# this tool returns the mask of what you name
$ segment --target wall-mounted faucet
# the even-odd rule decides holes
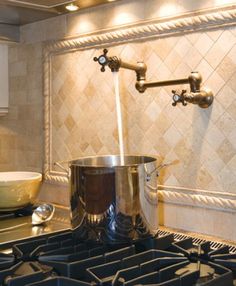
[[[139,62],[136,64],[130,64],[121,60],[121,59],[115,56],[111,57],[107,56],[108,50],[104,48],[103,54],[98,57],[94,57],[94,61],[98,61],[98,63],[102,66],[100,71],[105,72],[105,66],[108,66],[112,72],[117,71],[121,68],[129,69],[135,71],[137,79],[135,87],[140,93],[144,93],[147,88],[175,85],[182,84],[190,84],[190,91],[188,94],[186,90],[182,90],[182,92],[172,91],[173,95],[173,101],[172,105],[175,106],[179,103],[181,103],[185,106],[188,103],[198,104],[201,108],[205,108],[209,107],[212,103],[214,98],[211,90],[207,89],[201,88],[202,78],[199,72],[192,72],[189,77],[180,79],[162,81],[152,82],[146,82],[146,72],[147,68],[144,62]]]

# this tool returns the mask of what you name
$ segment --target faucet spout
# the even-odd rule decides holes
[[[142,62],[138,62],[137,64],[131,64],[126,62],[115,56],[111,57],[108,57],[107,55],[108,51],[109,50],[105,49],[103,50],[103,54],[98,57],[94,57],[94,61],[97,61],[102,67],[101,66],[101,71],[104,72],[105,70],[105,66],[108,66],[111,70],[112,72],[119,71],[120,67],[121,68],[132,70],[136,72],[137,81],[145,80],[146,78],[146,72],[147,68],[146,64]]]

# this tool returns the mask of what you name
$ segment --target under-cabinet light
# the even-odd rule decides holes
[[[65,7],[68,11],[73,12],[78,10],[80,8],[78,6],[73,3],[66,5]]]

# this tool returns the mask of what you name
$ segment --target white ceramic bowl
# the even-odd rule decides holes
[[[34,203],[37,196],[39,192],[40,186],[42,180],[42,176],[40,173],[32,172],[0,172],[0,211],[6,211],[15,210],[26,206]]]

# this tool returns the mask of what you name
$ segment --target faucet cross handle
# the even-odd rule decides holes
[[[105,49],[103,50],[103,54],[98,57],[94,57],[94,61],[99,63],[102,66],[101,69],[102,72],[105,72],[105,66],[108,65],[109,62],[109,58],[107,56],[108,51],[109,50]]]
[[[186,106],[187,104],[185,100],[185,96],[186,90],[182,90],[182,92],[181,93],[175,90],[172,90],[173,98],[172,96],[173,101],[172,106],[176,106],[178,102],[179,103],[182,103],[183,106]]]

